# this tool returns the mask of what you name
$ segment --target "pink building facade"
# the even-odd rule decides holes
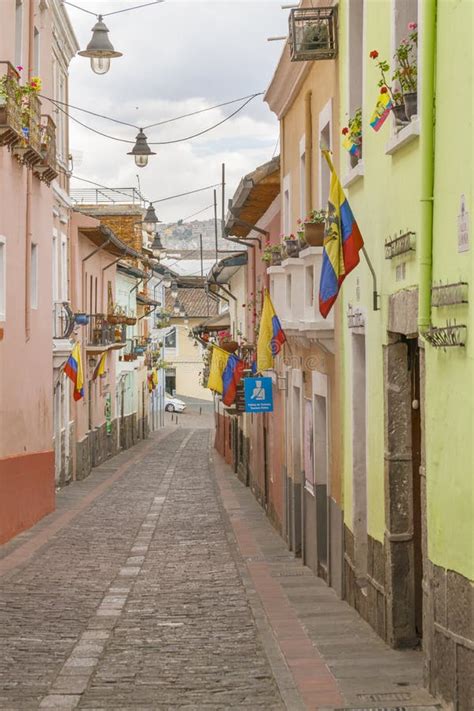
[[[48,4],[33,0],[2,2],[2,22],[0,26],[0,81],[0,446],[0,543],[5,542],[54,509],[55,472],[53,440],[52,303],[52,239],[54,224],[52,183],[60,173],[56,158],[56,131],[49,102],[41,102],[36,94],[24,94],[23,104],[18,98],[18,88],[28,83],[35,76],[41,76],[43,94],[50,96],[55,94],[54,79],[53,29],[59,18],[65,27],[69,27],[66,15],[56,0]]]

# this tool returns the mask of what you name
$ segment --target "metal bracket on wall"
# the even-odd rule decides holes
[[[377,277],[374,268],[366,250],[364,245],[362,248],[362,253],[363,253],[372,276],[373,284],[373,310],[376,311],[380,310],[380,295],[377,290]]]

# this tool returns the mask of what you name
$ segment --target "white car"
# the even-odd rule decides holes
[[[165,407],[166,412],[182,412],[186,409],[186,404],[181,400],[166,393],[164,401]]]

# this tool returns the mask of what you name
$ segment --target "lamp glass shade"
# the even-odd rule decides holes
[[[148,163],[148,155],[145,155],[137,154],[134,156],[135,160],[136,166],[141,168],[146,166]]]
[[[170,288],[172,284],[172,281],[170,277],[169,276],[165,276],[163,280],[163,286],[166,288]]]
[[[178,299],[177,298],[173,306],[173,311],[175,314],[179,314],[181,309],[181,306]]]
[[[104,74],[108,72],[110,68],[110,61],[111,63],[110,57],[91,57],[90,59],[91,67],[93,72],[100,75]]]
[[[143,227],[148,234],[152,234],[156,229],[158,223],[158,219],[156,213],[152,204],[150,203],[148,207],[145,215],[143,221]]]
[[[175,281],[173,281],[171,285],[171,297],[175,299],[177,298],[178,294],[178,289],[177,282]]]

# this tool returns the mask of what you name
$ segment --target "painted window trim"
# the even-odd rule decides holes
[[[317,145],[321,146],[321,138],[322,132],[327,125],[329,125],[329,150],[332,150],[333,142],[333,101],[332,96],[319,114],[318,133],[319,140]],[[322,198],[322,178],[323,162],[325,159],[322,154],[321,150],[319,150],[318,169],[318,200],[320,209],[326,209],[326,205],[323,205]]]
[[[422,78],[423,74],[421,44],[423,41],[423,35],[420,31],[422,16],[422,3],[417,0],[417,13],[418,35],[419,40],[417,50],[417,64],[418,68],[417,81],[417,88],[418,100],[420,101],[422,93]],[[397,125],[394,115],[390,118],[391,126],[391,137],[386,147],[385,153],[390,155],[397,150],[397,139],[410,125],[406,127],[397,133]],[[394,57],[396,46],[396,4],[401,0],[391,0],[391,39],[391,57]],[[392,143],[395,145],[395,149],[391,151],[388,150]],[[419,120],[417,115],[414,120],[418,123],[419,130]],[[418,114],[420,114],[420,106],[418,103]],[[406,141],[399,146],[405,145]]]
[[[351,169],[344,177],[341,185],[345,188],[351,187],[355,183],[364,177],[364,161],[363,159],[358,162],[356,166]]]
[[[327,495],[331,495],[331,402],[329,394],[330,392],[330,384],[328,375],[315,370],[312,373],[312,397],[313,419],[313,460],[315,469],[314,474],[314,481],[316,487],[316,456],[315,445],[316,439],[315,435],[316,419],[314,409],[314,400],[315,396],[323,397],[326,401],[326,449],[327,485]]]
[[[418,117],[416,117],[406,126],[397,133],[393,134],[385,147],[385,155],[392,155],[408,144],[418,139],[420,132],[420,121]]]
[[[364,97],[365,92],[366,70],[366,49],[367,45],[366,38],[366,15],[366,2],[363,0],[362,17],[362,75],[361,79],[362,85],[362,98],[361,102],[362,118],[362,128],[365,124]],[[350,87],[351,83],[350,62],[348,62],[346,72],[346,110],[347,121],[350,116]],[[350,27],[350,12],[347,13],[346,24],[345,30],[346,36],[345,40],[348,53],[350,57],[351,28]],[[348,172],[347,175],[350,176],[352,172],[359,164],[363,163],[363,158],[358,161],[357,165],[353,168],[351,165],[351,155],[345,150],[346,154],[345,165]],[[362,140],[364,133],[364,127],[362,130]],[[351,6],[348,3],[348,8]],[[349,187],[344,185],[342,187]]]
[[[282,228],[281,232],[284,234],[287,234],[286,230],[288,224],[288,234],[291,233],[292,217],[292,202],[291,179],[291,175],[289,172],[283,179],[283,192],[283,199],[282,222]],[[286,192],[288,192],[288,210],[289,214],[287,215],[285,196]]]
[[[7,258],[7,241],[5,236],[0,235],[0,244],[3,248],[3,273],[4,274],[0,275],[1,279],[1,284],[0,288],[2,288],[3,304],[4,304],[3,311],[0,311],[0,322],[6,322],[7,306],[7,286],[6,282],[7,274],[6,264]]]
[[[300,217],[304,218],[306,211],[306,192],[307,188],[306,181],[306,166],[303,162],[303,156],[306,162],[306,135],[304,134],[300,137],[299,146],[299,181],[300,179],[299,201]]]

